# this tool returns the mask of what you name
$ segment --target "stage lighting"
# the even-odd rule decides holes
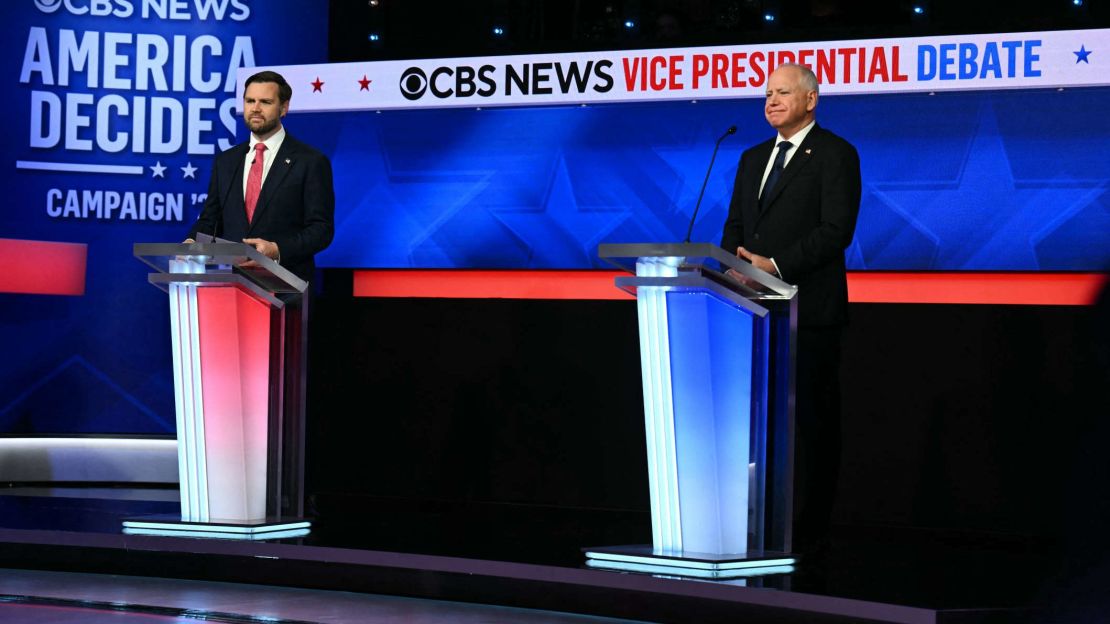
[[[624,27],[628,29],[631,29],[635,27],[635,22],[631,20],[626,20],[624,23]]]
[[[1084,2],[1084,0],[1072,0],[1072,4],[1077,7],[1079,7],[1083,6]]]
[[[918,15],[922,15],[926,12],[925,11],[924,7],[920,6],[914,6],[912,10],[914,14]]]
[[[380,0],[369,0],[368,4],[369,4],[370,7],[376,7],[380,6]]]
[[[503,27],[499,26],[494,26],[496,27],[493,27],[492,31],[495,36],[502,36],[505,34],[505,30]]]
[[[374,42],[380,41],[380,35],[376,33],[370,33],[367,37],[368,40]]]
[[[766,22],[774,22],[776,19],[775,15],[770,13],[766,13],[763,17]]]

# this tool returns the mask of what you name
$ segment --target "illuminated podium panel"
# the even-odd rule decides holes
[[[791,569],[796,558],[789,554],[791,525],[794,344],[797,289],[710,244],[602,244],[598,255],[636,275],[617,278],[617,286],[637,296],[653,544],[585,549],[588,565],[592,567],[722,579]]]
[[[124,533],[248,539],[261,539],[298,536],[309,533],[310,523],[303,519],[304,348],[306,320],[303,295],[308,284],[246,244],[229,242],[205,242],[189,244],[135,244],[134,255],[155,269],[148,281],[169,293],[181,506],[180,517],[149,517],[124,520]]]

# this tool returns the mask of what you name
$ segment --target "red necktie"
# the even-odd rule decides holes
[[[266,149],[265,143],[260,142],[255,145],[255,155],[250,168],[247,181],[245,197],[246,213],[249,224],[252,221],[262,185],[262,179],[264,159],[263,153]]]

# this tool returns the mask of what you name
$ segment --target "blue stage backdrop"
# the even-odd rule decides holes
[[[174,433],[167,297],[146,283],[146,269],[130,254],[133,242],[180,241],[203,202],[213,154],[247,137],[235,112],[234,77],[238,67],[324,62],[326,54],[326,14],[315,2],[238,0],[31,0],[0,8],[7,30],[0,66],[12,89],[1,109],[10,121],[0,171],[8,195],[0,238],[87,244],[86,288],[83,297],[0,293],[0,338],[7,356],[0,365],[0,433]],[[501,268],[588,268],[601,266],[595,251],[600,242],[681,241],[716,138],[733,123],[740,131],[724,143],[692,238],[717,242],[741,149],[770,137],[758,99],[578,106],[291,114],[285,122],[290,133],[321,148],[333,158],[337,196],[337,240],[319,259],[324,267]],[[1090,88],[830,96],[821,100],[819,122],[855,143],[861,154],[865,190],[856,240],[848,251],[850,268],[892,270],[1102,270],[1110,237],[1110,160],[1102,157],[1102,138],[1110,134],[1110,88]],[[294,83],[293,111],[312,87]],[[1091,50],[1093,65],[1104,51]]]
[[[693,240],[718,242],[741,150],[773,136],[763,118],[761,100],[619,104],[579,107],[316,113],[291,115],[286,127],[324,145],[334,158],[338,204],[336,242],[320,257],[324,267],[585,268],[604,266],[595,255],[598,242],[682,241],[717,137],[733,123],[740,130],[723,143],[694,231]],[[1110,134],[1110,119],[1095,112],[1110,108],[1110,88],[1066,89],[829,96],[820,101],[818,122],[854,142],[861,154],[864,194],[855,241],[849,251],[849,267],[858,270],[1102,270],[1110,244],[1110,159],[1100,158],[1102,138]]]
[[[0,6],[5,35],[0,46],[0,75],[8,88],[0,108],[7,123],[0,162],[0,178],[6,191],[0,238],[87,244],[87,270],[84,296],[0,294],[0,340],[5,357],[0,360],[0,433],[173,433],[175,429],[166,295],[146,283],[146,268],[131,256],[132,243],[181,241],[204,200],[213,154],[247,137],[235,109],[235,76],[238,68],[266,64],[318,62],[326,58],[327,11],[316,2],[241,0],[21,0]]]

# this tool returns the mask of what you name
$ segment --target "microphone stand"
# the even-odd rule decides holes
[[[726,138],[736,132],[737,128],[734,124],[717,140],[712,155],[711,160],[696,203],[695,209],[691,218],[686,236],[683,243],[689,243],[696,219],[706,188],[721,142]]]

